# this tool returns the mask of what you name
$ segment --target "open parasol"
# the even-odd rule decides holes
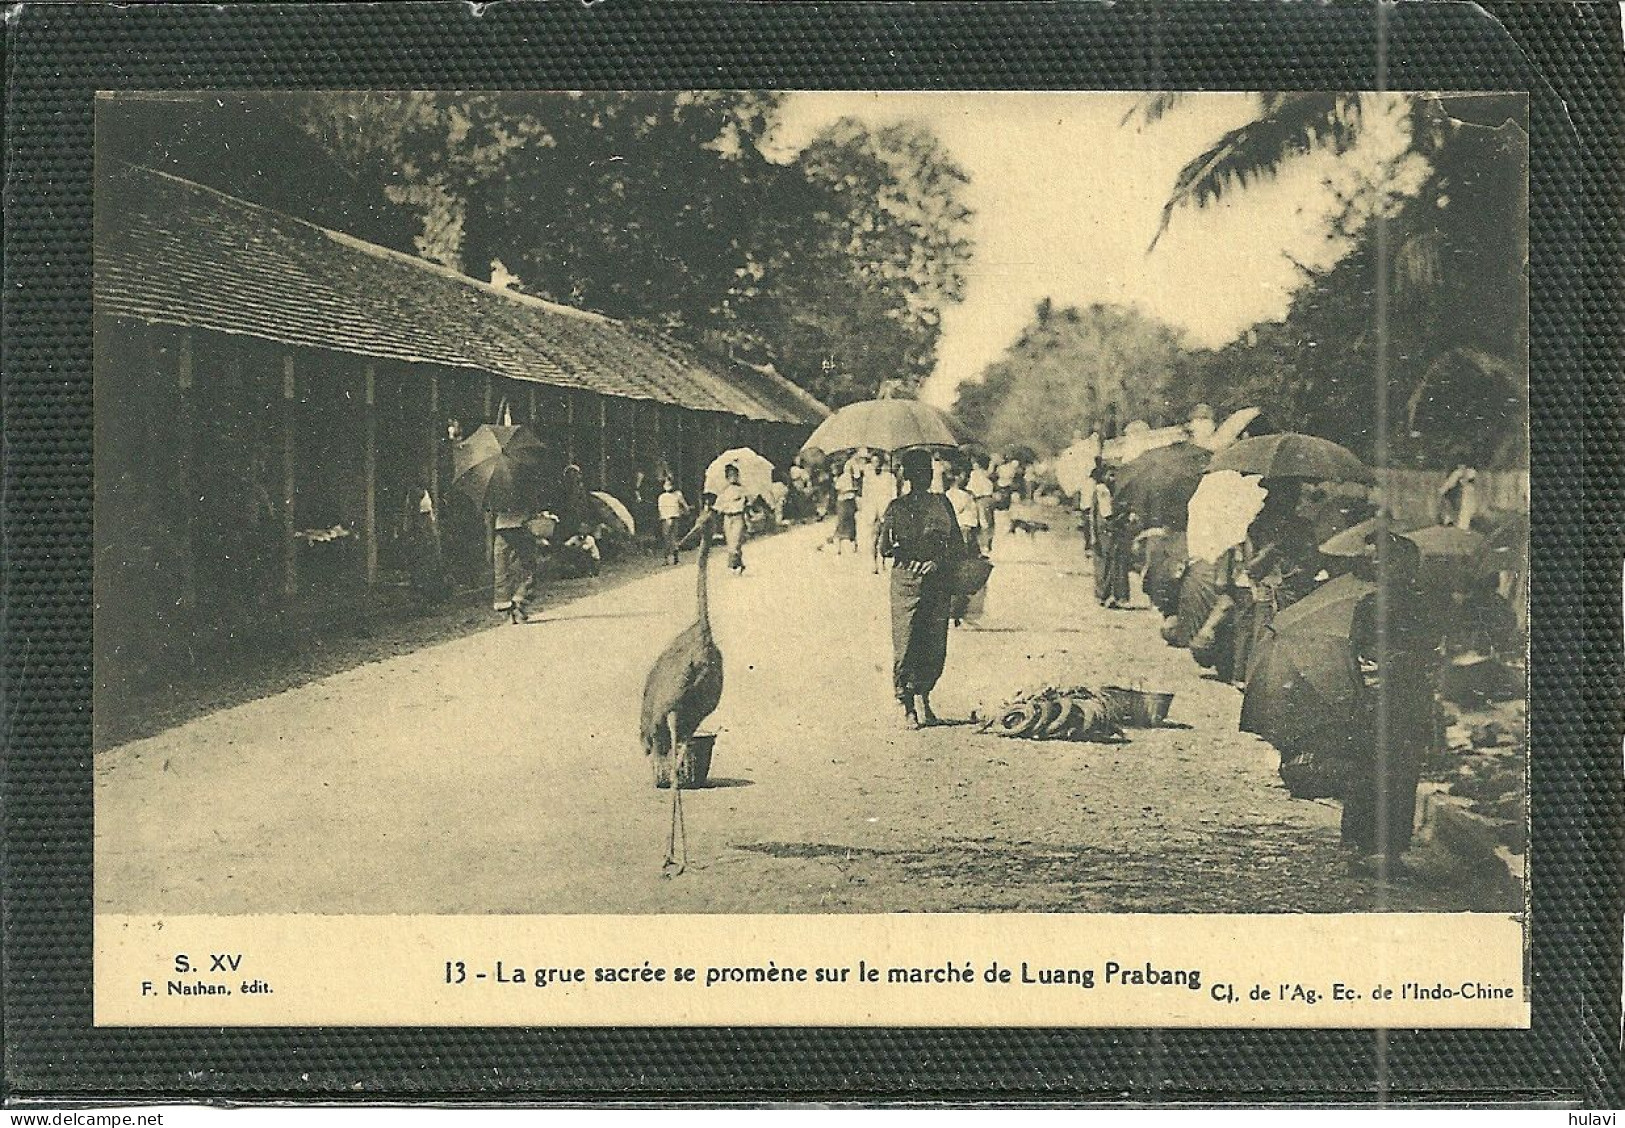
[[[1192,558],[1213,563],[1232,547],[1245,541],[1251,524],[1262,510],[1267,494],[1257,478],[1232,471],[1206,473],[1187,504],[1188,552]]]
[[[589,494],[601,523],[608,525],[617,525],[630,535],[635,535],[636,531],[635,519],[627,506],[611,494],[601,491],[591,491]]]
[[[536,505],[542,491],[545,448],[525,426],[485,424],[453,447],[453,487],[467,496],[480,508],[491,511],[528,511]]]
[[[1193,443],[1183,442],[1145,452],[1122,468],[1113,500],[1139,516],[1144,524],[1178,530],[1184,529],[1188,521],[1188,505],[1200,485],[1212,454]]]
[[[1475,532],[1451,526],[1437,525],[1396,534],[1416,545],[1420,553],[1419,586],[1432,591],[1467,590],[1474,578],[1485,571],[1479,560],[1487,539]],[[1375,539],[1385,527],[1392,528],[1392,521],[1379,516],[1367,519],[1328,539],[1319,549],[1324,555],[1343,557],[1374,557]]]
[[[1055,472],[1057,483],[1064,492],[1071,495],[1080,495],[1092,488],[1091,475],[1099,460],[1102,445],[1097,434],[1088,438],[1076,440],[1055,458]]]
[[[823,421],[803,445],[802,450],[813,448],[830,453],[852,450],[862,447],[890,452],[912,447],[958,447],[959,441],[946,414],[933,406],[911,399],[892,398],[861,401],[843,407]]]
[[[1284,777],[1294,794],[1302,798],[1336,794],[1335,770],[1326,771],[1325,763],[1345,763],[1362,731],[1362,684],[1350,637],[1355,606],[1375,589],[1370,582],[1343,575],[1274,616],[1250,666],[1240,719],[1240,730],[1258,734],[1282,752]],[[1323,764],[1320,771],[1301,771],[1305,765]]]
[[[768,459],[749,448],[741,447],[725,451],[710,463],[705,474],[703,488],[705,492],[714,495],[719,494],[726,484],[725,472],[729,465],[737,466],[740,474],[740,483],[748,497],[770,499],[774,470],[774,466]]]
[[[1209,466],[1209,472],[1228,470],[1257,475],[1265,479],[1287,478],[1311,481],[1348,481],[1374,483],[1374,474],[1351,451],[1335,442],[1306,434],[1286,432],[1240,440],[1214,456]]]

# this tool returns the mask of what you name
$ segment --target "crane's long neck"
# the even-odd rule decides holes
[[[713,514],[708,514],[701,520],[701,534],[697,557],[697,619],[702,631],[708,639],[712,633],[709,618],[708,557],[711,547]]]

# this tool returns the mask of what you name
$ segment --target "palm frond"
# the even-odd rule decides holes
[[[1164,91],[1145,95],[1137,99],[1121,120],[1120,126],[1125,126],[1137,118],[1145,125],[1154,124],[1178,107],[1183,102],[1190,98],[1194,92],[1186,91]]]
[[[1352,146],[1359,133],[1361,102],[1357,94],[1315,93],[1278,93],[1266,95],[1260,117],[1226,133],[1214,145],[1188,163],[1178,174],[1149,249],[1154,249],[1178,209],[1188,205],[1200,208],[1221,198],[1227,192],[1276,175],[1287,162],[1327,146],[1340,153]]]

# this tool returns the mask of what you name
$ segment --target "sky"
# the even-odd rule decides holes
[[[1045,296],[1064,306],[1101,302],[1135,306],[1184,331],[1190,344],[1216,348],[1255,324],[1281,318],[1302,275],[1295,262],[1328,266],[1338,252],[1325,240],[1325,218],[1335,202],[1330,183],[1346,185],[1406,144],[1397,114],[1377,118],[1353,153],[1340,157],[1323,152],[1296,162],[1278,178],[1251,186],[1201,210],[1181,209],[1154,250],[1147,253],[1177,173],[1188,161],[1256,112],[1256,95],[1245,93],[1194,94],[1158,123],[1124,122],[1140,95],[1091,92],[800,92],[789,95],[768,150],[793,154],[829,123],[848,115],[879,125],[908,118],[929,126],[970,176],[964,199],[976,214],[965,301],[945,312],[936,370],[922,390],[922,398],[950,407],[959,382],[977,377],[1013,341]]]

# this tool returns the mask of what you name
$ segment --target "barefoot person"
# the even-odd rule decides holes
[[[910,451],[901,456],[901,474],[906,490],[885,511],[880,534],[881,553],[893,563],[890,575],[890,599],[894,657],[894,689],[910,727],[938,723],[928,698],[944,668],[952,594],[946,575],[949,566],[963,558],[967,549],[949,499],[930,490],[934,466],[928,451]]]
[[[746,535],[746,513],[748,498],[741,484],[740,470],[737,465],[730,463],[725,468],[725,485],[717,495],[712,509],[722,517],[724,537],[728,553],[728,565],[734,576],[741,576],[746,572],[742,549]]]

